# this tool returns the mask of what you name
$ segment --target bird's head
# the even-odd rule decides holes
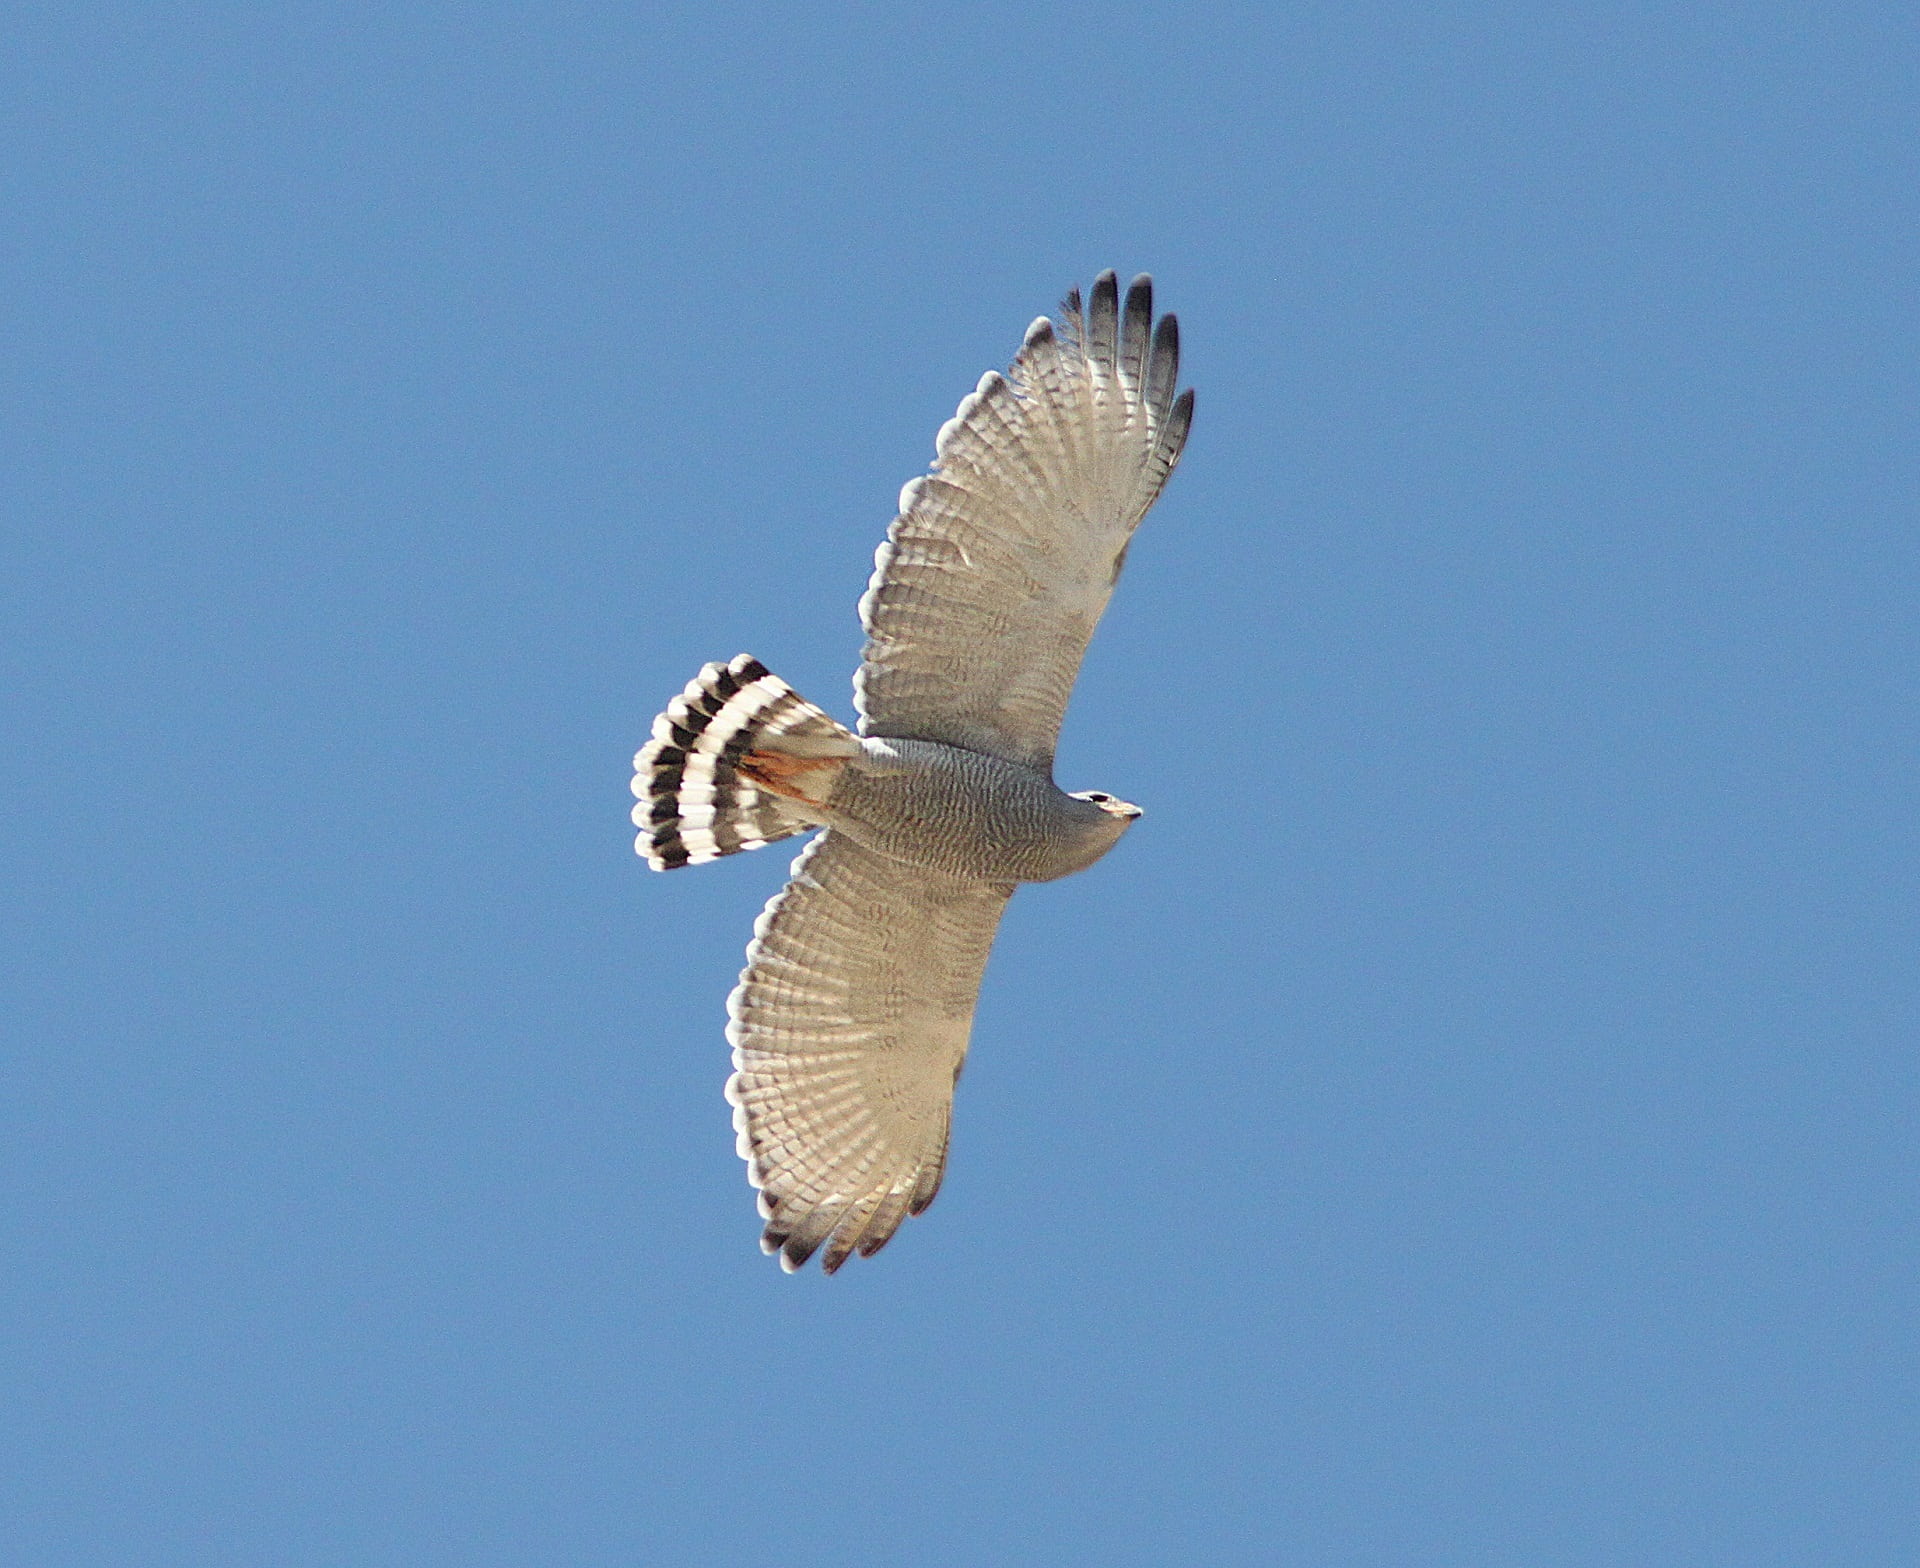
[[[1130,823],[1143,815],[1142,808],[1102,791],[1079,791],[1072,794],[1071,798],[1090,803],[1109,815]]]

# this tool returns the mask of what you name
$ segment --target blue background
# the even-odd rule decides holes
[[[1882,1565],[1920,1561],[1916,1322],[1916,309],[1920,24],[1910,4],[1322,4],[1277,6],[20,5],[0,49],[0,378],[4,378],[5,996],[1,1414],[8,1561],[29,1565],[928,1564]],[[704,660],[748,650],[844,716],[868,556],[944,417],[1070,283],[1151,268],[1183,325],[1199,412],[1187,461],[1141,536],[1068,720],[1060,777],[1142,802],[1146,821],[1093,873],[1016,899],[987,978],[944,1196],[875,1260],[787,1279],[766,1259],[721,1097],[723,1000],[786,849],[655,877],[629,851],[627,761],[655,712]]]

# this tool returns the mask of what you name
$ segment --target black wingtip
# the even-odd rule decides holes
[[[1170,416],[1179,369],[1180,347],[1178,321],[1174,314],[1168,313],[1161,318],[1155,329],[1146,375],[1146,399],[1150,409],[1157,413],[1163,422]]]
[[[1170,454],[1169,463],[1177,462],[1185,444],[1191,426],[1194,407],[1194,390],[1188,387],[1175,401],[1168,417],[1163,449]]]
[[[1112,269],[1107,269],[1099,274],[1094,283],[1090,299],[1090,315],[1096,318],[1116,319],[1118,315],[1118,284],[1117,273]]]
[[[1180,338],[1177,314],[1167,313],[1161,317],[1154,331],[1153,353],[1156,364],[1164,358],[1170,366],[1167,373],[1170,380],[1176,375],[1180,348]]]
[[[1125,317],[1129,332],[1139,331],[1143,336],[1152,316],[1153,304],[1153,283],[1150,274],[1142,273],[1135,277],[1128,287],[1125,306]]]

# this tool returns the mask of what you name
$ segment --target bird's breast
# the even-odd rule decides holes
[[[868,742],[868,754],[850,761],[827,804],[830,825],[878,852],[952,876],[990,882],[1049,881],[1084,868],[1110,848],[1125,825],[1061,792],[1045,774],[1006,760],[932,741],[890,739]]]

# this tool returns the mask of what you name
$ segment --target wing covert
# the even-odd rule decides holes
[[[855,1250],[866,1256],[880,1249],[903,1220],[931,1204],[943,1176],[953,1089],[966,1052],[981,976],[1012,886],[964,881],[888,859],[830,830],[802,851],[789,882],[760,915],[740,983],[728,1001],[735,1070],[726,1087],[743,1156],[767,1221],[762,1247],[795,1271],[824,1243],[823,1267],[831,1274]]]
[[[1135,278],[1122,309],[1114,273],[1100,275],[1084,313],[1077,289],[1067,297],[1059,330],[1044,316],[1033,324],[1008,375],[989,372],[938,435],[934,471],[907,484],[860,607],[868,639],[854,687],[862,734],[939,740],[1050,770],[1062,718],[1089,639],[1108,601],[1133,531],[1158,496],[1182,451],[1192,415],[1192,391],[1175,396],[1179,354],[1177,320],[1170,314],[1153,323],[1151,279]]]

